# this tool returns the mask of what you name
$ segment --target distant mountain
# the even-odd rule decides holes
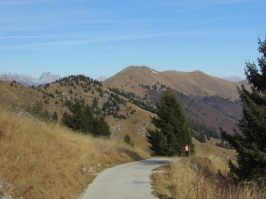
[[[186,72],[171,70],[160,72],[145,66],[130,66],[102,82],[92,80],[91,78],[80,75],[67,77],[53,83],[48,86],[42,84],[38,90],[18,84],[11,84],[5,81],[0,81],[0,102],[8,102],[11,104],[17,104],[18,107],[32,106],[36,102],[41,101],[51,117],[56,112],[60,121],[63,113],[69,109],[76,99],[80,99],[82,103],[95,106],[94,110],[95,114],[104,114],[109,125],[112,133],[111,137],[122,140],[126,134],[129,134],[135,144],[146,149],[148,145],[145,135],[147,128],[153,128],[149,118],[155,116],[151,108],[160,98],[168,86],[172,88],[174,93],[182,105],[182,107],[196,136],[198,136],[204,133],[209,136],[215,132],[219,132],[219,127],[221,127],[229,133],[233,133],[233,129],[238,129],[237,122],[242,118],[242,108],[236,88],[242,83],[246,86],[245,82],[232,82],[206,74],[200,71]],[[33,84],[28,75],[9,74],[2,76],[6,79],[12,77],[17,80],[23,77],[28,80],[27,84]],[[39,82],[44,80],[51,81],[52,74],[44,73],[40,78],[35,80]]]
[[[146,96],[146,90],[144,90],[138,85],[149,85],[151,86],[157,84],[157,86],[162,84],[170,87],[177,90],[182,93],[188,96],[189,95],[197,96],[201,97],[218,95],[224,98],[229,98],[232,100],[238,100],[239,96],[236,90],[236,85],[240,85],[239,83],[227,81],[221,78],[215,77],[198,70],[191,72],[185,72],[172,70],[168,70],[161,72],[159,72],[151,68],[144,66],[139,67],[137,66],[130,66],[109,78],[104,81],[103,84],[105,86],[109,86],[113,88],[117,88],[121,90],[125,90],[129,92],[133,92],[142,97]]]
[[[106,90],[107,86],[111,92],[120,91],[122,96],[128,98],[129,103],[129,97],[134,98],[133,104],[144,107],[145,106],[149,108],[150,104],[154,105],[159,100],[161,95],[165,90],[167,86],[170,86],[181,103],[184,110],[192,125],[205,125],[210,128],[214,129],[218,132],[220,126],[228,132],[232,132],[233,128],[237,129],[237,122],[242,116],[242,108],[236,88],[242,84],[247,85],[247,80],[237,82],[233,82],[206,74],[200,71],[186,72],[171,70],[160,72],[145,66],[131,66],[126,68],[118,73],[107,79],[103,75],[95,80],[101,81],[102,88],[95,87],[93,90],[92,87],[84,88],[85,82],[83,82],[83,88],[80,84],[79,89],[74,80],[62,80],[60,85],[59,82],[49,85],[50,89],[49,93],[56,98],[59,97],[54,95],[56,89],[63,87],[60,91],[65,95],[56,101],[58,102],[63,99],[70,100],[73,98],[72,94],[65,91],[72,89],[80,90],[78,93],[84,93],[78,98],[82,99],[85,95],[88,99],[98,98],[102,100],[99,104],[99,110],[102,110],[106,97],[112,93],[96,93],[97,90]],[[11,73],[0,76],[0,79],[8,81],[15,81],[27,86],[35,86],[53,82],[62,77],[53,75],[48,72],[42,74],[40,78],[33,78],[28,75],[19,75],[15,73]],[[120,111],[118,115],[122,114],[124,116],[132,115],[137,116],[130,107],[132,103],[128,108],[119,107]],[[110,107],[107,117],[110,122],[118,121],[117,116],[111,117],[113,111]],[[138,121],[145,121],[140,119],[135,118],[129,121],[134,124]],[[146,124],[148,124],[149,117],[146,113],[147,119]],[[148,112],[153,113],[153,112],[145,108]],[[77,82],[83,81],[82,78]],[[75,79],[78,77],[71,77],[71,78]],[[87,102],[92,103],[91,100]],[[51,109],[52,113],[55,111]],[[95,83],[91,83],[93,86]]]
[[[238,82],[244,80],[245,80],[245,79],[235,75],[234,75],[227,77],[223,77],[223,79],[233,82]]]
[[[49,72],[44,72],[41,76],[40,78],[31,77],[30,75],[26,74],[22,74],[20,75],[16,73],[12,73],[4,74],[0,75],[0,79],[3,80],[13,82],[11,81],[15,81],[23,85],[28,86],[39,86],[40,84],[44,84],[53,82],[61,78],[62,77],[58,75],[54,75]]]
[[[239,96],[236,89],[242,83],[246,86],[245,82],[233,82],[206,74],[201,71],[185,72],[170,70],[160,72],[145,66],[137,67],[139,66],[130,66],[109,78],[103,81],[103,87],[117,88],[120,92],[133,93],[138,96],[143,100],[155,104],[159,100],[161,95],[166,87],[169,86],[173,89],[185,112],[191,123],[191,125],[197,123],[201,123],[216,130],[218,133],[220,125],[221,127],[228,132],[232,132],[233,128],[238,129],[236,124],[242,115],[242,108],[239,102]]]
[[[99,77],[95,79],[101,82],[107,79],[109,79],[105,76],[99,76]]]

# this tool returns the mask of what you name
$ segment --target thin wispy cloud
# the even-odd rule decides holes
[[[32,55],[42,60],[55,60],[54,57],[61,56],[56,63],[63,66],[70,63],[81,62],[85,65],[99,64],[105,66],[107,61],[104,63],[104,56],[109,56],[108,61],[114,65],[121,60],[114,57],[120,57],[123,63],[127,64],[127,60],[120,55],[127,55],[131,58],[128,64],[135,63],[164,63],[170,67],[182,66],[190,60],[190,54],[195,55],[209,51],[215,51],[220,53],[221,62],[228,59],[228,49],[238,53],[238,59],[243,61],[245,56],[253,41],[255,46],[257,37],[265,33],[265,29],[262,24],[266,24],[265,17],[266,2],[262,0],[194,0],[189,1],[173,0],[156,0],[152,1],[146,0],[124,1],[94,0],[0,0],[0,67],[9,67],[22,64],[17,59],[31,60]],[[44,64],[40,62],[38,66],[48,67],[47,64],[55,67],[52,61],[48,61]],[[25,61],[25,66],[34,66],[34,61]],[[179,53],[183,55],[177,60],[175,56]],[[217,47],[218,43],[225,45]],[[166,57],[158,56],[163,53]],[[10,63],[6,60],[15,60]],[[220,63],[218,60],[211,63]],[[182,45],[182,50],[177,46]],[[146,54],[150,56],[141,56]],[[194,43],[195,47],[191,48]]]
[[[252,3],[252,2],[254,3],[255,1],[259,2],[260,0],[217,0],[215,1],[210,1],[211,4],[235,4],[248,3]]]
[[[23,6],[33,4],[35,4],[33,3],[37,1],[32,0],[3,0],[0,2],[0,6]]]
[[[58,48],[65,47],[69,46],[69,47],[73,46],[86,45],[98,43],[104,43],[105,46],[108,46],[108,42],[139,40],[149,39],[170,37],[181,36],[189,36],[198,35],[196,36],[205,35],[205,36],[212,35],[220,35],[236,33],[240,33],[242,30],[237,29],[233,29],[220,31],[211,30],[203,31],[197,30],[199,31],[174,31],[170,32],[154,31],[157,29],[153,29],[141,32],[137,32],[129,34],[113,33],[108,37],[103,36],[93,37],[88,38],[85,33],[78,36],[73,36],[73,34],[59,35],[53,35],[33,36],[25,37],[21,36],[16,39],[35,39],[40,37],[45,38],[59,39],[62,41],[56,41],[38,42],[30,44],[10,45],[1,45],[0,50],[18,50],[25,49],[30,50],[48,48]],[[79,38],[81,39],[76,39]]]
[[[43,2],[51,4],[55,4],[61,2],[58,0],[40,0]]]
[[[153,1],[152,5],[156,6],[165,7],[181,7],[179,8],[185,7],[189,7],[191,8],[186,11],[189,11],[190,9],[194,9],[197,7],[199,8],[207,6],[214,5],[225,4],[223,5],[229,4],[227,5],[234,4],[241,4],[248,3],[261,2],[264,0],[199,0],[182,1],[178,0],[166,0],[162,1]]]

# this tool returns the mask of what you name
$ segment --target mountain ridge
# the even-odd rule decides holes
[[[233,128],[237,129],[237,123],[242,115],[242,110],[237,91],[237,87],[242,84],[246,85],[247,81],[237,82],[232,82],[213,76],[206,74],[203,72],[198,70],[191,72],[183,72],[172,70],[168,70],[160,72],[146,66],[130,66],[102,82],[104,87],[111,88],[116,88],[125,93],[134,93],[143,99],[154,104],[159,100],[164,88],[170,86],[181,103],[188,118],[195,123],[203,123],[219,132],[219,127],[223,127],[227,131],[233,134]]]
[[[38,78],[31,76],[28,74],[19,74],[15,72],[13,73],[8,73],[0,75],[0,80],[11,81],[15,81],[22,84],[22,85],[29,86],[39,86],[40,84],[44,84],[53,82],[63,77],[57,74],[55,75],[50,72],[43,72],[41,76]],[[146,68],[150,70],[153,74],[166,73],[176,72],[181,73],[205,73],[199,70],[197,70],[190,72],[185,72],[173,70],[166,70],[162,72],[159,72],[153,69],[146,66],[129,66],[124,69],[116,74],[115,75],[122,73],[126,68],[128,71],[129,67],[133,71],[139,68]],[[231,75],[231,76],[220,78],[231,82],[242,82],[246,80],[236,75]],[[95,79],[101,82],[105,81],[109,77],[102,75]],[[215,77],[218,78],[220,77]]]
[[[242,78],[236,75],[230,75],[232,76],[224,77],[223,78],[223,79],[233,82],[239,82],[245,80],[245,78]]]
[[[39,79],[31,76],[27,74],[22,74],[20,75],[16,73],[12,73],[4,74],[0,75],[0,79],[5,81],[9,81],[10,82],[15,81],[25,86],[39,86],[40,84],[44,84],[53,82],[61,78],[61,76],[59,75],[54,75],[49,72],[43,72]]]
[[[155,70],[146,66],[129,66],[111,77],[102,82],[106,86],[110,85],[117,88],[123,89],[127,88],[128,91],[134,91],[130,87],[138,86],[138,82],[142,82],[144,84],[153,84],[157,82],[157,80],[162,84],[169,86],[173,88],[177,87],[179,91],[187,95],[193,94],[194,95],[198,95],[202,97],[207,96],[215,95],[217,93],[225,98],[232,98],[232,100],[236,100],[239,98],[236,90],[236,86],[240,86],[242,84],[237,82],[232,82],[213,76],[206,74],[202,71],[198,70],[191,72],[185,72],[172,70],[168,70],[161,72]],[[145,92],[138,91],[140,96],[144,96]]]
[[[232,82],[206,74],[198,70],[191,72],[185,72],[170,70],[159,72],[147,66],[129,66],[101,83],[103,87],[99,88],[88,87],[86,82],[82,83],[81,89],[80,81],[85,78],[80,76],[80,80],[76,80],[79,76],[71,78],[65,77],[50,85],[42,85],[39,89],[48,96],[42,99],[43,103],[48,103],[48,100],[56,99],[53,103],[57,104],[61,101],[65,103],[76,98],[74,94],[91,103],[94,98],[105,100],[108,88],[114,88],[135,99],[130,101],[135,105],[139,103],[146,105],[150,106],[150,102],[154,107],[167,86],[170,86],[180,102],[187,116],[193,124],[205,125],[218,132],[221,125],[227,131],[232,132],[232,128],[237,128],[237,121],[241,118],[242,110],[236,87],[242,85],[238,82]],[[112,124],[111,128],[120,129],[116,124],[117,119],[107,115]],[[92,88],[95,93],[97,89],[102,90],[104,92],[96,95],[88,94],[92,92]],[[139,123],[139,119],[132,119],[131,124]],[[103,109],[104,101],[99,102],[99,108]],[[129,111],[129,106],[124,112],[130,115],[133,110]],[[53,114],[54,108],[49,106],[49,113]],[[138,127],[144,133],[143,125]],[[144,123],[149,124],[148,118],[146,118]],[[43,78],[52,74],[43,74]],[[35,94],[40,97],[42,94]],[[243,80],[243,84],[247,84]],[[149,114],[145,113],[146,117]]]
[[[19,75],[18,73],[9,73],[0,75],[0,80],[8,81],[10,82],[15,81],[25,86],[35,86],[35,87],[40,85],[43,84],[51,83],[62,78],[60,75],[55,75],[50,72],[43,72],[41,76],[39,78],[33,77],[27,74],[23,74]],[[102,81],[106,80],[107,78],[106,76],[102,75],[95,79],[101,82]]]

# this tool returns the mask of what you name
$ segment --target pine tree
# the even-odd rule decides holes
[[[85,134],[91,134],[95,136],[104,136],[109,137],[111,133],[110,132],[109,127],[103,116],[101,116],[98,118],[93,116],[92,108],[86,104],[85,108],[79,101],[76,101],[71,110],[72,114],[68,114],[67,112],[64,113],[62,119],[62,123],[73,130],[81,132]]]
[[[156,128],[155,130],[147,129],[147,141],[151,144],[150,148],[155,155],[164,155],[168,156],[179,155],[182,153],[182,147],[186,144],[190,144],[192,151],[194,148],[190,134],[190,131],[188,126],[188,122],[182,110],[182,107],[173,93],[169,86],[166,91],[159,101],[156,105],[158,110],[157,117],[152,117],[151,121]]]
[[[111,133],[107,122],[105,120],[104,116],[100,116],[100,117],[94,119],[93,128],[93,135],[95,136],[99,136],[97,137],[101,136],[110,137]]]
[[[245,73],[251,87],[251,89],[246,89],[244,85],[237,88],[241,100],[243,104],[243,116],[238,125],[241,132],[240,134],[235,130],[235,135],[230,135],[221,129],[222,137],[232,145],[237,150],[237,160],[238,166],[235,166],[230,160],[229,165],[231,170],[230,172],[233,178],[240,180],[266,179],[266,38],[264,42],[258,39],[259,48],[258,49],[259,53],[263,53],[261,57],[257,59],[260,69],[257,68],[256,64],[248,62],[246,64]]]

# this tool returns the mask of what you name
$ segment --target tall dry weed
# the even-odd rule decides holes
[[[196,163],[195,157],[193,161],[189,158],[187,159],[177,160],[172,163],[169,166],[161,168],[167,172],[163,173],[157,173],[153,175],[154,183],[154,187],[156,190],[156,194],[162,199],[168,198],[177,199],[243,199],[264,199],[265,197],[266,190],[261,188],[264,186],[259,186],[256,182],[236,184],[229,180],[220,176],[216,175],[208,169],[213,166],[208,160],[205,166],[200,159],[201,163],[197,164]]]
[[[23,197],[28,199],[45,198],[49,199],[58,198],[74,199],[80,194],[89,183],[94,179],[96,174],[105,168],[131,161],[150,157],[147,153],[139,149],[132,148],[123,143],[119,143],[116,141],[98,138],[94,138],[83,134],[74,133],[58,124],[41,122],[31,117],[19,117],[2,109],[0,113],[0,174],[4,190],[15,198]]]

